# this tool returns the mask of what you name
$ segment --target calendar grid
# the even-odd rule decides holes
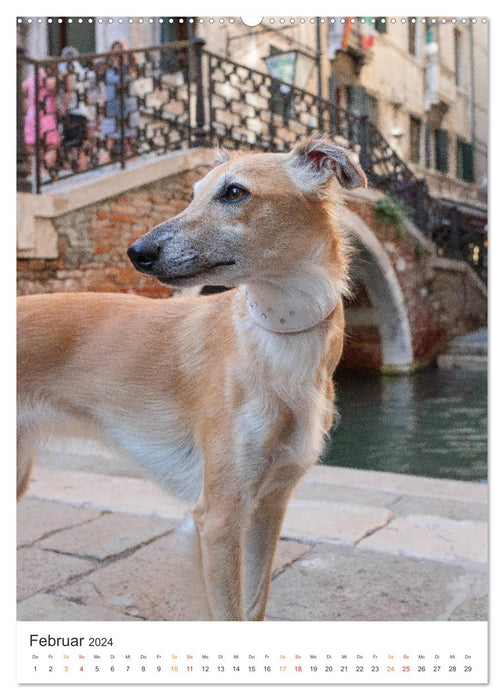
[[[298,683],[321,684],[374,683],[385,684],[451,683],[479,684],[487,682],[487,622],[352,623],[154,623],[150,622],[128,625],[119,622],[97,623],[42,623],[20,622],[18,626],[18,683],[137,683],[160,684],[197,683]]]

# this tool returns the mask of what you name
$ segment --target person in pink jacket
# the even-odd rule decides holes
[[[35,148],[36,142],[36,118],[35,95],[35,74],[38,74],[38,94],[40,106],[39,119],[39,154],[46,168],[49,169],[54,166],[57,156],[57,150],[61,143],[61,136],[58,129],[57,112],[57,77],[42,68],[37,69],[23,83],[23,96],[25,100],[26,107],[24,133],[25,143],[29,148]]]

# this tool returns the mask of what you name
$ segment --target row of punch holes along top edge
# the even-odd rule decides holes
[[[54,18],[50,17],[44,18],[19,17],[17,20],[18,24],[25,23],[29,24],[56,23],[81,24],[90,23],[107,24],[115,23],[160,23],[167,22],[171,24],[187,22],[191,24],[198,23],[220,24],[221,25],[241,22],[249,26],[257,26],[262,23],[271,24],[286,24],[323,23],[333,24],[337,22],[365,23],[368,18],[360,17],[343,17],[339,18],[333,17],[328,18],[320,17],[263,18],[259,17],[218,18],[210,17],[144,18],[140,17],[134,18],[114,17],[100,18],[86,18],[70,17]],[[435,24],[460,23],[464,24],[477,22],[486,23],[488,18],[469,18],[465,17],[449,18],[422,18],[410,17],[394,18],[377,17],[371,19],[371,23],[413,23],[417,22]]]

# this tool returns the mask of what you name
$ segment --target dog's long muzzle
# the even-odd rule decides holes
[[[147,273],[151,272],[155,262],[158,260],[161,251],[161,247],[156,241],[143,240],[141,239],[137,241],[128,249],[127,254],[135,268],[141,272]]]

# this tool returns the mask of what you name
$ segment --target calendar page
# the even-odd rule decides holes
[[[17,681],[18,685],[484,685],[488,684],[488,471],[487,411],[489,18],[482,16],[195,16],[16,16],[17,232]]]

